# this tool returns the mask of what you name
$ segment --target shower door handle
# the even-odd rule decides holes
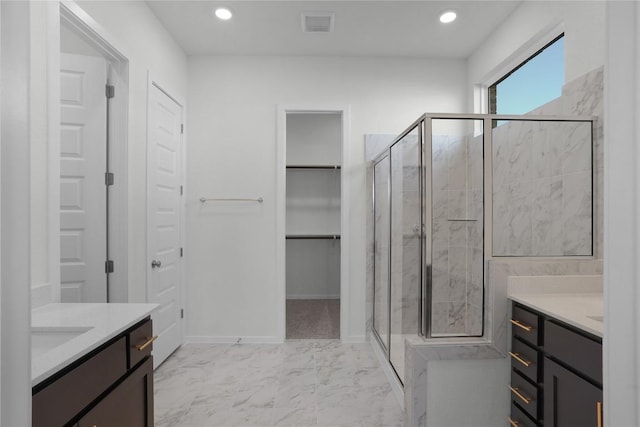
[[[152,269],[158,268],[161,267],[161,261],[156,260],[152,260],[151,265]]]

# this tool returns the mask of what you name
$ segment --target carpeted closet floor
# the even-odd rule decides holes
[[[286,339],[340,339],[340,299],[322,299],[320,300],[286,300]]]

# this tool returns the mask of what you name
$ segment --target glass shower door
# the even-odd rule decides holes
[[[390,304],[390,361],[400,380],[404,383],[404,347],[406,338],[418,335],[420,326],[421,258],[422,221],[421,216],[421,172],[421,152],[419,126],[413,129],[391,147],[391,281]]]
[[[431,182],[426,184],[431,192],[431,216],[427,225],[431,230],[431,252],[427,263],[431,262],[431,272],[427,287],[428,299],[430,303],[430,321],[428,327],[429,337],[466,336],[481,336],[483,329],[484,282],[484,154],[483,121],[470,119],[434,119],[430,121],[431,137]]]
[[[373,329],[388,356],[389,346],[389,301],[390,271],[389,266],[390,258],[390,160],[387,155],[374,165],[374,243],[375,247],[374,264],[374,280]]]

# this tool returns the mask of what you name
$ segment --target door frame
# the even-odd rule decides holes
[[[62,0],[52,4],[48,19],[49,46],[48,79],[48,125],[49,131],[48,176],[49,245],[48,252],[49,285],[51,289],[51,302],[60,302],[60,217],[59,213],[60,193],[60,169],[59,162],[60,140],[60,118],[59,105],[60,84],[59,79],[60,57],[60,27],[62,22],[103,55],[108,64],[107,77],[108,82],[115,87],[115,97],[109,100],[109,120],[107,124],[109,137],[109,150],[108,159],[111,171],[115,177],[115,183],[110,189],[108,220],[109,226],[108,244],[110,249],[109,256],[114,262],[115,270],[109,277],[108,302],[126,302],[130,301],[128,257],[128,139],[129,59],[125,49],[101,26],[72,0]]]
[[[0,136],[2,195],[0,212],[2,235],[0,261],[2,265],[0,320],[3,326],[0,336],[0,363],[2,370],[2,380],[0,384],[0,425],[31,425],[31,367],[30,358],[31,350],[29,332],[31,323],[30,294],[31,269],[30,240],[32,227],[30,179],[31,175],[31,131],[35,126],[29,100],[30,72],[34,69],[30,59],[33,49],[29,41],[42,41],[42,33],[35,36],[32,27],[33,13],[41,12],[41,8],[25,2],[0,2],[0,37],[2,41],[2,51],[0,55],[0,73],[2,77],[2,97],[0,101]]]
[[[351,171],[350,118],[350,106],[346,105],[312,106],[294,106],[278,105],[277,110],[276,188],[276,269],[277,291],[277,340],[284,343],[286,336],[286,124],[287,114],[294,113],[336,113],[341,115],[342,121],[342,150],[341,181],[341,193],[340,286],[340,338],[342,342],[362,342],[362,336],[354,336],[349,333],[350,291],[350,270],[349,266],[350,254],[350,227],[349,223],[351,202],[348,175]]]
[[[185,124],[186,113],[184,100],[175,97],[171,94],[176,92],[162,82],[155,78],[155,74],[148,70],[147,73],[147,105],[146,154],[148,160],[149,146],[149,113],[150,97],[151,91],[154,86],[177,104],[180,106],[180,118],[183,125],[183,131],[180,136],[180,184],[183,190],[179,209],[180,215],[180,245],[183,250],[186,245],[186,223],[185,219],[186,211],[186,182],[185,178],[186,170],[186,136],[187,130]],[[181,262],[179,290],[181,300],[180,303],[183,315],[180,319],[180,330],[181,336],[180,345],[184,344],[186,333],[186,319],[188,315],[187,310],[185,310],[186,298],[186,268],[185,263],[186,255],[182,255]],[[149,202],[145,203],[145,262],[152,258],[148,248]],[[146,266],[145,271],[146,301],[150,302],[149,270]],[[148,176],[149,172],[147,162],[146,166],[145,185],[145,200],[148,201]]]

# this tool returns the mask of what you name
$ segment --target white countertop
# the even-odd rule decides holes
[[[602,276],[531,276],[527,277],[508,277],[508,297],[512,300],[580,329],[597,336],[602,337],[603,333],[603,321],[591,318],[598,317],[603,318]]]
[[[83,303],[51,304],[32,310],[32,330],[48,328],[56,328],[74,330],[87,330],[58,346],[39,355],[32,355],[31,369],[32,387],[36,385],[61,369],[72,363],[146,317],[158,306],[154,304]]]

